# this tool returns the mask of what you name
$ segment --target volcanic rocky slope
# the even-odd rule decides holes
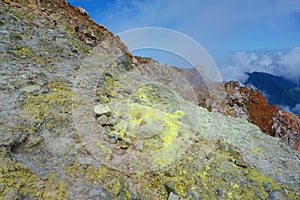
[[[0,199],[212,199],[299,199],[300,183],[300,154],[294,150],[296,143],[289,143],[299,128],[299,118],[274,107],[269,107],[260,93],[248,87],[241,87],[236,83],[212,83],[204,78],[200,80],[188,78],[193,73],[162,65],[150,59],[135,57],[131,55],[121,41],[102,26],[95,24],[82,8],[74,8],[63,0],[18,0],[14,1],[4,0],[0,2],[0,99]],[[278,136],[291,146],[288,146],[279,139],[268,135]],[[248,122],[256,123],[260,128]]]
[[[197,100],[196,100],[199,105],[206,108],[211,111],[219,112],[225,115],[245,119],[259,127],[261,131],[271,136],[279,138],[286,144],[295,150],[300,151],[300,116],[295,115],[280,109],[276,106],[269,105],[266,100],[266,98],[259,90],[251,88],[251,85],[242,86],[237,82],[232,81],[223,83],[212,83],[208,80],[205,80],[196,69],[186,69],[174,68],[178,71],[187,79],[193,89],[193,93]]]

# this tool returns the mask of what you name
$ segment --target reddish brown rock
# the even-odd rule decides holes
[[[25,13],[31,13],[35,15],[42,15],[48,19],[53,22],[53,28],[60,27],[65,27],[69,29],[73,29],[74,32],[82,42],[90,46],[95,46],[101,42],[109,37],[115,36],[110,32],[102,25],[96,24],[93,20],[89,18],[88,14],[83,8],[79,7],[75,8],[67,3],[65,0],[28,0],[18,0],[14,1],[4,0],[5,3],[10,3],[11,6],[20,7],[21,6]],[[125,45],[119,40],[119,45],[126,49]],[[58,16],[59,13],[59,18],[64,20],[57,20]],[[55,15],[54,11],[55,9]]]
[[[267,103],[266,99],[259,90],[253,90],[249,93],[248,100],[248,106],[249,118],[248,120],[252,123],[260,127],[261,131],[265,133],[272,136],[276,136],[275,135],[272,129],[273,122],[273,118],[274,114],[278,109],[276,106],[272,106]]]
[[[227,102],[225,107],[226,111],[225,113],[231,116],[238,117],[243,112],[247,117],[246,119],[250,122],[256,125],[265,133],[271,136],[280,138],[284,143],[288,145],[295,150],[300,151],[300,122],[299,118],[300,117],[282,110],[279,110],[277,106],[273,106],[268,104],[265,96],[258,90],[251,88],[249,85],[244,87],[235,82],[230,81],[224,84],[227,95],[226,102]],[[241,108],[239,109],[241,110],[231,109],[235,107]]]
[[[225,112],[228,115],[236,117],[240,117],[242,111],[245,115],[247,120],[252,123],[256,125],[265,133],[271,136],[280,138],[284,143],[288,145],[295,150],[300,151],[300,122],[299,118],[300,117],[282,110],[279,110],[277,106],[273,106],[268,104],[265,96],[258,90],[254,89],[249,86],[242,87],[236,82],[229,82],[224,84],[227,95],[226,101]],[[240,110],[232,109],[236,107],[240,108]]]
[[[277,106],[273,106],[268,104],[265,96],[258,90],[253,88],[249,85],[245,86],[240,86],[239,82],[232,81],[221,83],[215,83],[210,85],[210,91],[204,90],[202,86],[198,86],[194,83],[208,84],[195,79],[195,73],[190,74],[185,72],[185,77],[192,83],[194,90],[198,95],[199,105],[208,109],[209,110],[217,111],[229,116],[247,119],[250,122],[256,125],[265,133],[271,136],[280,138],[287,145],[296,150],[300,151],[300,117],[282,110],[279,110]]]
[[[132,58],[135,58],[138,63],[141,64],[147,64],[151,62],[155,62],[154,61],[152,58],[146,57],[135,56]]]

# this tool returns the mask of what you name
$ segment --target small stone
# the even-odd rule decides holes
[[[90,30],[89,34],[88,34],[91,39],[96,40],[97,38],[97,37],[93,30]]]
[[[108,136],[109,141],[111,144],[115,144],[118,140],[119,138],[117,134],[115,133],[110,133]]]
[[[123,137],[123,141],[128,145],[131,145],[132,143],[131,139],[126,137],[124,139]]]
[[[122,149],[127,149],[129,147],[128,144],[124,143],[122,143],[120,147]]]
[[[235,165],[243,168],[248,168],[249,166],[247,163],[242,160],[235,160],[234,163]]]
[[[112,117],[108,117],[107,120],[106,125],[113,126],[116,124],[116,119],[115,119]]]
[[[133,94],[132,93],[132,90],[128,88],[126,88],[124,89],[124,93],[125,93],[129,95]]]
[[[137,140],[139,141],[136,141],[135,145],[135,149],[139,151],[142,151],[143,147],[143,142],[141,140]]]
[[[100,104],[98,106],[97,104],[94,108],[94,113],[95,111],[96,115],[100,116],[103,115],[107,115],[107,116],[111,115],[111,108],[110,110],[109,106]]]
[[[4,3],[9,4],[10,4],[10,0],[4,0]]]
[[[216,193],[217,196],[221,197],[223,193],[222,189],[221,188],[217,188]]]
[[[112,74],[111,74],[108,72],[104,72],[103,75],[108,77],[113,78]]]
[[[132,59],[132,63],[136,65],[138,64],[138,63],[137,59],[133,57]]]
[[[210,160],[212,156],[212,152],[208,152],[210,153],[205,154],[207,160]]]
[[[108,119],[106,115],[101,115],[101,116],[97,118],[99,119],[97,119],[99,123],[99,124],[104,125],[106,124]]]
[[[166,189],[169,193],[173,193],[177,195],[181,192],[178,191],[180,191],[179,184],[177,182],[173,181],[167,181],[164,185]]]
[[[179,196],[178,196],[171,192],[169,196],[168,200],[179,200]]]
[[[263,185],[267,192],[270,192],[272,190],[269,183],[268,182],[264,182],[266,183],[263,183]]]

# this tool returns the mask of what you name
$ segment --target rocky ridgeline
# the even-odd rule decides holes
[[[286,144],[290,146],[295,150],[300,151],[299,147],[300,143],[300,123],[299,116],[295,115],[279,109],[277,106],[272,106],[268,104],[265,97],[261,92],[257,90],[252,88],[249,85],[245,86],[240,86],[238,82],[229,81],[224,84],[226,94],[225,105],[222,109],[225,115],[247,119],[250,122],[260,127],[261,131],[271,136],[279,138]],[[221,98],[221,95],[217,96]]]
[[[287,146],[278,139],[262,133],[274,130],[270,135],[279,136],[293,146],[292,137],[299,127],[298,118],[274,107],[269,108],[260,93],[248,87],[241,87],[233,82],[223,84],[213,83],[198,76],[191,78],[194,72],[166,66],[147,58],[135,57],[129,54],[123,43],[103,26],[95,24],[83,9],[72,7],[63,0],[17,0],[13,1],[1,0],[0,5],[0,143],[0,199],[256,199],[299,199],[300,161],[299,153]],[[246,120],[260,125],[260,129]],[[237,118],[223,116],[230,115]]]
[[[212,83],[208,80],[206,80],[194,69],[186,69],[174,68],[175,70],[180,72],[192,86],[193,90],[187,90],[182,88],[183,96],[191,98],[191,91],[197,98],[197,103],[201,106],[206,108],[211,111],[223,113],[225,115],[245,119],[261,128],[261,131],[271,136],[279,138],[286,144],[295,150],[300,151],[299,147],[300,143],[300,117],[288,112],[281,110],[276,106],[272,106],[267,103],[265,96],[258,90],[253,88],[249,85],[245,86],[241,86],[238,82],[233,81],[221,83]],[[169,70],[170,77],[175,75],[175,71]],[[155,61],[148,60],[148,62],[153,63]],[[159,74],[155,74],[155,76],[159,76]],[[146,66],[142,68],[145,70]]]

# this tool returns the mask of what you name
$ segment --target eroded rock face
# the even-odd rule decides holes
[[[247,87],[241,88],[236,82],[230,81],[232,82],[225,82],[224,84],[225,90],[227,94],[225,102],[226,100],[225,114],[231,116],[247,119],[249,118],[249,114],[248,103],[249,102],[248,95],[251,90],[250,86],[245,86]]]
[[[281,110],[279,110],[277,106],[273,106],[268,104],[265,98],[260,91],[253,89],[248,90],[249,85],[245,87],[241,87],[240,92],[248,97],[248,101],[246,105],[248,112],[248,121],[260,127],[263,132],[274,137],[280,138],[284,143],[288,145],[292,148],[299,151],[299,144],[300,138],[299,140],[300,130],[299,126],[300,124],[299,117],[291,113]]]
[[[282,110],[278,110],[278,111],[274,113],[273,118],[272,130],[276,137],[282,138],[283,141],[290,146],[298,151],[300,151],[300,122],[299,117],[287,112]]]
[[[291,148],[299,151],[300,134],[300,130],[299,126],[300,124],[299,117],[291,113],[281,110],[276,106],[269,105],[267,102],[266,97],[259,91],[250,87],[250,85],[244,86],[240,86],[238,82],[231,81],[219,84],[219,88],[221,88],[223,84],[224,86],[223,94],[225,91],[225,97],[219,93],[210,92],[210,96],[208,95],[204,97],[207,100],[201,104],[203,107],[210,108],[212,104],[217,105],[219,112],[223,113],[223,114],[239,118],[243,118],[256,125],[265,133],[271,136],[279,138],[286,144],[290,146]],[[224,98],[226,103],[220,104],[216,104],[217,98],[219,102],[224,102]],[[206,93],[200,93],[203,95]]]

